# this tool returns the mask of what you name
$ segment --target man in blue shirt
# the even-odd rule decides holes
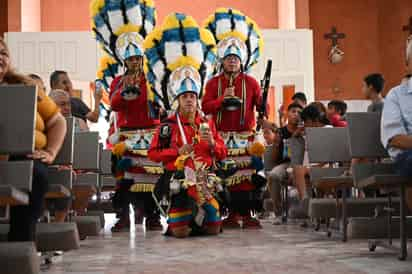
[[[385,100],[382,116],[381,128],[381,138],[383,145],[387,148],[390,155],[394,160],[397,171],[400,175],[410,177],[412,178],[412,78],[409,78],[409,80],[394,88],[389,92]],[[412,35],[408,40],[406,56],[406,62],[408,69],[408,71],[412,73]],[[408,207],[412,210],[412,188],[407,189],[407,199]]]

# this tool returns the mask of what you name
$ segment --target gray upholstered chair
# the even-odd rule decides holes
[[[0,155],[8,155],[12,157],[25,156],[34,152],[34,135],[36,111],[37,93],[36,87],[16,86],[8,86],[4,87],[0,87]],[[29,160],[18,160],[16,161],[0,161],[0,207],[6,207],[6,213],[10,206],[21,205],[27,205],[29,202],[28,194],[32,188],[33,161]],[[31,242],[6,242],[0,244],[0,259],[1,273],[10,274],[14,273],[31,274],[39,273],[40,264],[35,245]],[[9,224],[0,224],[0,240],[7,240],[7,236],[9,229]],[[14,121],[18,121],[18,126]]]
[[[352,170],[355,186],[361,189],[369,188],[382,190],[388,194],[388,219],[387,223],[389,248],[393,248],[392,243],[392,219],[394,204],[392,197],[395,194],[400,193],[400,243],[400,249],[399,260],[405,260],[407,256],[407,223],[406,218],[407,212],[405,198],[405,190],[407,186],[412,186],[412,178],[406,178],[399,176],[394,172],[394,168],[390,160],[381,160],[389,157],[380,140],[380,134],[381,126],[380,115],[376,113],[347,113],[350,150],[352,157],[370,159],[370,163],[360,163],[353,165]],[[380,245],[387,247],[386,243],[379,241],[369,241],[369,250],[374,251],[377,246]]]
[[[337,229],[338,234],[342,234],[342,240],[347,242],[347,220],[348,216],[347,207],[347,192],[353,187],[353,182],[351,177],[344,174],[348,169],[351,158],[349,151],[348,137],[346,128],[306,128],[306,137],[309,162],[312,164],[318,164],[322,165],[329,164],[329,167],[315,167],[310,169],[310,177],[312,185],[314,188],[323,192],[336,192],[335,199],[316,198],[309,201],[309,217],[317,219],[321,217],[327,220],[333,216],[329,216],[329,209],[335,207],[335,213],[333,218],[339,218],[339,225]],[[327,232],[330,237],[331,233],[327,224]],[[341,200],[337,194],[339,190],[341,194]],[[320,228],[318,222],[317,229]],[[341,202],[342,206],[338,206]]]

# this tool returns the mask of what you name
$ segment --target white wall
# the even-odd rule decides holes
[[[276,109],[283,101],[282,87],[285,85],[295,85],[295,92],[301,91],[305,93],[309,101],[315,100],[314,86],[313,39],[313,35],[311,30],[299,29],[297,30],[263,30],[262,33],[264,37],[264,50],[263,57],[254,69],[252,73],[257,79],[261,79],[265,71],[265,67],[267,59],[272,59],[273,63],[272,68],[272,72],[271,85],[275,87],[275,93]]]

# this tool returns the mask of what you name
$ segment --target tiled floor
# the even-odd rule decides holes
[[[366,241],[350,241],[344,244],[338,240],[327,239],[324,234],[315,233],[309,230],[304,231],[296,225],[280,226],[274,226],[269,222],[264,222],[264,229],[256,231],[231,231],[227,230],[219,236],[213,237],[200,237],[185,239],[176,239],[162,236],[159,232],[144,232],[140,226],[129,233],[121,233],[113,235],[108,231],[113,220],[109,220],[104,235],[83,241],[79,250],[65,253],[61,261],[54,264],[43,273],[54,274],[60,274],[64,273],[77,274],[81,273],[88,274],[175,273],[215,274],[220,273],[230,274],[257,273],[325,273],[329,274],[340,273],[366,273],[381,274],[386,273],[401,274],[412,273],[412,257],[405,262],[398,261],[395,253],[378,248],[375,253],[369,253]]]

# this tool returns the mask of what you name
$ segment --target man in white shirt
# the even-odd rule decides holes
[[[388,150],[389,154],[394,161],[398,173],[403,176],[412,177],[412,78],[409,78],[409,80],[404,82],[400,85],[393,88],[386,97],[382,115],[381,128],[381,139],[383,144]],[[406,62],[409,72],[412,73],[412,35],[408,41],[406,57]],[[412,210],[412,188],[409,188],[406,194],[408,207]]]

